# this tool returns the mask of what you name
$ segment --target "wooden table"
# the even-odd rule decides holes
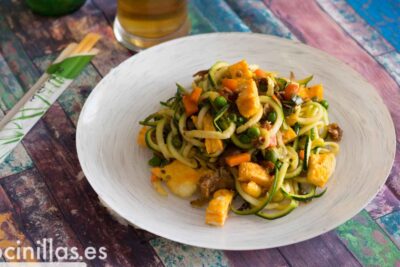
[[[87,246],[106,247],[108,255],[106,260],[87,260],[88,265],[132,266],[191,266],[207,265],[215,266],[400,266],[400,148],[398,145],[395,164],[385,186],[374,200],[359,214],[333,231],[307,241],[292,245],[273,249],[246,252],[209,250],[182,245],[120,223],[114,219],[99,202],[95,193],[88,183],[80,168],[75,149],[75,130],[79,113],[85,100],[93,88],[109,70],[132,55],[115,41],[111,27],[115,12],[115,1],[99,0],[90,0],[78,11],[70,15],[58,18],[47,18],[34,15],[27,9],[22,0],[3,0],[0,6],[0,106],[3,113],[10,109],[39,76],[48,62],[69,42],[78,41],[90,30],[99,33],[104,37],[98,46],[102,51],[85,71],[59,99],[0,167],[0,248],[4,249],[21,240],[24,246],[35,246],[35,241],[52,237],[54,246],[77,247],[80,253]],[[377,90],[383,98],[392,115],[397,132],[397,141],[400,142],[400,36],[399,25],[400,9],[398,0],[371,0],[367,2],[358,0],[264,0],[192,0],[190,4],[190,17],[192,24],[192,34],[217,31],[254,31],[298,40],[325,51],[344,61],[362,74]],[[38,261],[46,261],[43,255]],[[7,261],[11,260],[3,256],[2,260]]]

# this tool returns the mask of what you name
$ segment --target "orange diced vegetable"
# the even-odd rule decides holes
[[[231,167],[233,167],[245,162],[249,162],[251,159],[251,154],[249,153],[241,153],[243,154],[238,154],[226,157],[225,160],[227,164]]]
[[[182,100],[184,105],[186,115],[189,116],[190,116],[197,112],[198,110],[198,103],[202,90],[200,87],[195,87],[197,88],[194,88],[190,95],[184,95]]]
[[[198,111],[198,108],[197,103],[193,102],[189,95],[184,95],[182,99],[185,110],[185,112],[187,116],[191,116],[192,115]]]
[[[139,132],[137,139],[137,144],[141,146],[146,147],[146,145],[145,136],[147,131],[147,127],[142,127],[140,131]]]
[[[284,96],[285,99],[288,100],[289,100],[295,95],[299,92],[299,85],[295,83],[290,83],[292,84],[287,85],[285,89]]]
[[[202,93],[202,88],[198,87],[195,87],[191,93],[190,97],[193,102],[197,105],[199,101],[201,93]]]
[[[255,72],[256,76],[261,77],[265,77],[266,76],[264,71],[260,69],[259,69],[255,70]]]
[[[236,91],[238,87],[238,81],[235,79],[228,79],[226,78],[222,80],[222,85],[232,91]]]
[[[305,154],[304,150],[301,150],[297,153],[299,154],[299,158],[303,160],[305,155]]]

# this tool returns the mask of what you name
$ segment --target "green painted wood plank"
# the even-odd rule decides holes
[[[217,267],[228,266],[228,261],[223,252],[219,250],[214,250],[195,247],[185,245],[172,241],[160,237],[150,240],[150,243],[166,267],[183,266],[189,267],[192,266],[210,266]]]
[[[337,234],[362,264],[366,266],[400,266],[400,251],[379,226],[379,225],[375,223],[365,210],[363,211],[336,229]]]

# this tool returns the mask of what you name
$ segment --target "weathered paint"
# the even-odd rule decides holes
[[[162,238],[155,238],[150,241],[150,243],[153,247],[163,262],[165,266],[171,267],[176,266],[185,266],[189,267],[193,266],[210,266],[219,267],[228,266],[228,262],[223,252],[222,251],[199,248],[185,245],[178,243]]]
[[[254,32],[269,34],[290,39],[296,40],[296,38],[284,24],[266,7],[262,1],[258,0],[225,0],[232,8],[244,23]]]
[[[250,30],[240,19],[236,14],[225,1],[221,0],[191,0],[191,4],[192,3],[203,13],[204,17],[208,18],[209,20],[214,26],[218,31],[223,32],[235,31],[244,32],[250,32]]]
[[[194,4],[190,3],[189,4],[189,17],[191,24],[191,29],[190,34],[197,34],[204,33],[215,32],[216,30],[212,24],[209,21],[197,8]]]
[[[400,248],[400,211],[397,211],[390,214],[384,216],[378,219],[377,222],[385,231],[389,236],[393,242],[397,245],[398,248]]]
[[[367,205],[365,209],[370,215],[373,219],[378,219],[378,218],[395,211],[400,210],[400,202],[386,185],[384,185],[381,190],[373,200]]]
[[[379,225],[375,223],[365,210],[363,211],[336,229],[336,232],[362,264],[368,266],[395,266],[400,263],[400,254],[398,249],[379,226]]]
[[[400,2],[397,0],[387,0],[383,1],[377,0],[371,0],[367,1],[361,0],[347,0],[348,4],[352,6],[356,10],[358,14],[385,37],[396,49],[400,50],[400,20],[397,18],[400,18]]]

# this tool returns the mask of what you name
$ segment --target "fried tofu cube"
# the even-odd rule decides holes
[[[294,130],[290,127],[288,127],[288,129],[284,131],[283,132],[282,138],[284,143],[286,144],[287,143],[291,141],[297,136]]]
[[[250,79],[246,79],[248,80],[242,80],[239,86],[239,95],[236,101],[236,104],[239,110],[240,114],[246,118],[248,118],[254,115],[258,112],[261,107],[260,101],[259,99],[258,90],[254,80]]]
[[[209,203],[209,204],[206,211],[206,219],[205,219],[207,224],[218,226],[223,226],[226,220],[233,197],[233,192],[229,190],[225,189],[220,189],[214,193],[213,198]]]
[[[252,77],[252,72],[251,72],[247,63],[245,60],[242,60],[228,67],[228,72],[232,79],[238,78],[251,79]]]
[[[180,197],[185,198],[192,196],[196,191],[198,187],[198,182],[203,172],[199,170],[194,169],[184,164],[177,160],[163,167],[157,167],[151,169],[152,174],[166,182],[167,187],[169,188],[171,192]]]
[[[266,169],[259,165],[255,163],[251,162],[244,162],[239,165],[238,178],[239,182],[245,182],[252,181],[259,185],[264,187],[268,187],[271,185],[273,178],[267,173]]]
[[[252,181],[251,181],[247,183],[242,183],[241,186],[244,192],[251,196],[255,198],[258,198],[261,194],[262,192],[262,188],[256,183]]]
[[[306,100],[311,99],[315,97],[318,101],[321,101],[323,98],[323,92],[324,90],[322,85],[320,84],[316,85],[315,85],[308,88],[304,87],[300,87],[298,94],[301,97]]]
[[[307,176],[307,180],[311,183],[319,187],[324,187],[335,168],[336,164],[336,159],[334,153],[326,153],[324,154],[311,154],[309,159],[309,163]]]
[[[208,154],[216,153],[224,149],[223,141],[219,139],[212,139],[206,138],[205,141],[206,150]],[[204,118],[203,121],[203,126],[204,130],[211,131],[215,131],[215,128],[213,123],[213,119],[211,115],[207,113]]]

